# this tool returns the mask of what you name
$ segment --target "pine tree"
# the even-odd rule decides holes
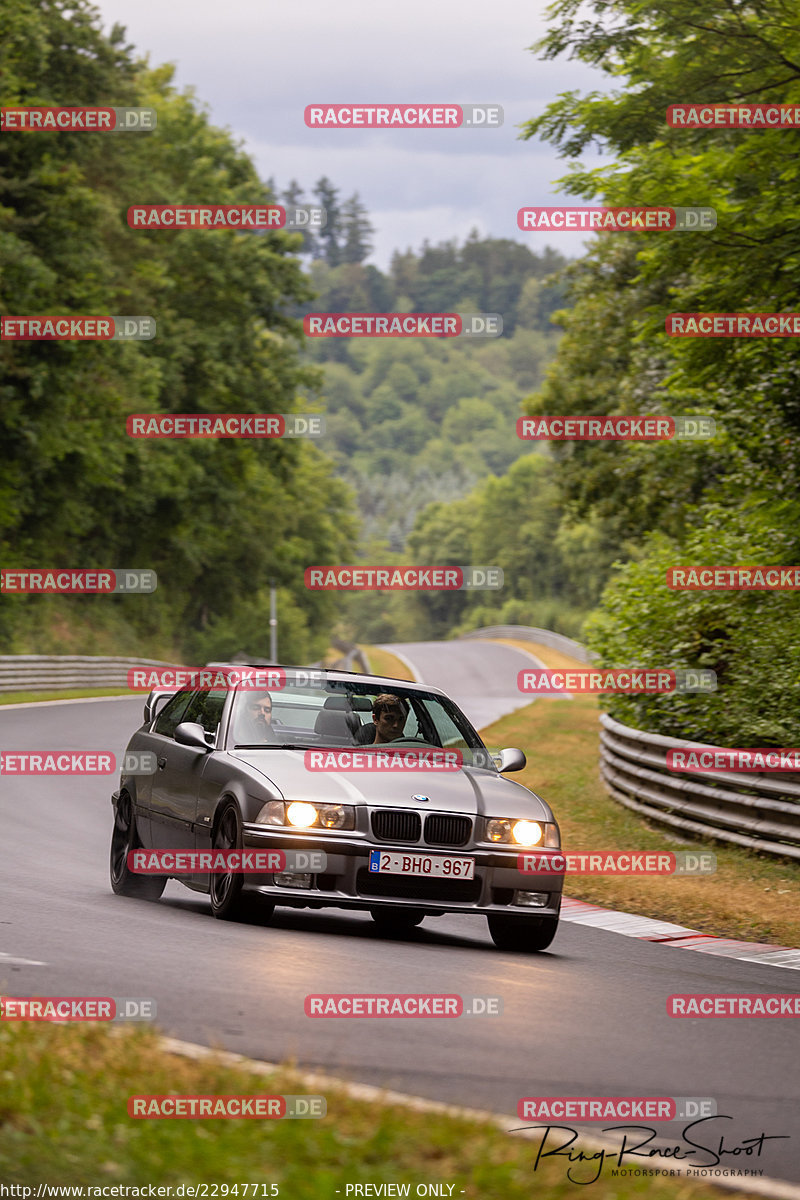
[[[339,191],[325,175],[315,183],[313,194],[319,204],[326,210],[327,216],[326,224],[317,235],[317,257],[322,257],[330,266],[335,267],[341,262],[340,229],[341,214],[338,202]]]
[[[341,253],[343,263],[359,263],[364,261],[374,248],[370,236],[376,231],[368,218],[367,211],[356,192],[343,204],[341,212],[342,240]]]
[[[303,190],[297,179],[292,179],[281,195],[281,201],[288,211],[305,203]],[[301,231],[303,240],[300,254],[309,255],[313,258],[318,257],[317,237],[314,231],[309,228],[304,228]]]

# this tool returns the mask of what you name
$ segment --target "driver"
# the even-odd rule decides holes
[[[355,734],[355,741],[359,744],[385,744],[402,738],[404,728],[409,712],[409,705],[407,701],[393,694],[383,693],[376,697],[372,707],[372,725],[366,724]]]
[[[272,723],[272,700],[269,692],[241,694],[237,726],[236,740],[241,743],[250,744],[272,743],[278,740],[277,732]]]

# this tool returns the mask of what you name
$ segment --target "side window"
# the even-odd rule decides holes
[[[220,689],[209,691],[201,691],[195,694],[185,713],[179,720],[200,723],[208,734],[215,735],[221,718],[227,694],[225,690]]]
[[[159,714],[154,727],[154,732],[172,738],[177,725],[184,719],[183,715],[187,709],[192,696],[190,692],[183,691],[178,693],[171,699],[167,703]]]

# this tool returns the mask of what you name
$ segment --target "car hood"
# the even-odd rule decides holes
[[[486,816],[553,821],[552,811],[543,800],[524,786],[488,770],[465,766],[457,770],[388,768],[377,770],[310,770],[305,767],[303,751],[271,749],[237,750],[229,751],[232,757],[269,781],[276,794],[287,800],[307,800],[319,802],[359,804],[387,807],[406,807]],[[414,801],[415,794],[428,797],[428,801]]]

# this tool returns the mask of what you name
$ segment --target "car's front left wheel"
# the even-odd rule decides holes
[[[159,899],[163,892],[168,878],[166,875],[145,875],[132,872],[128,865],[128,856],[131,851],[141,848],[132,801],[128,793],[124,792],[119,797],[116,806],[110,853],[110,881],[113,892],[118,895],[154,901]]]

